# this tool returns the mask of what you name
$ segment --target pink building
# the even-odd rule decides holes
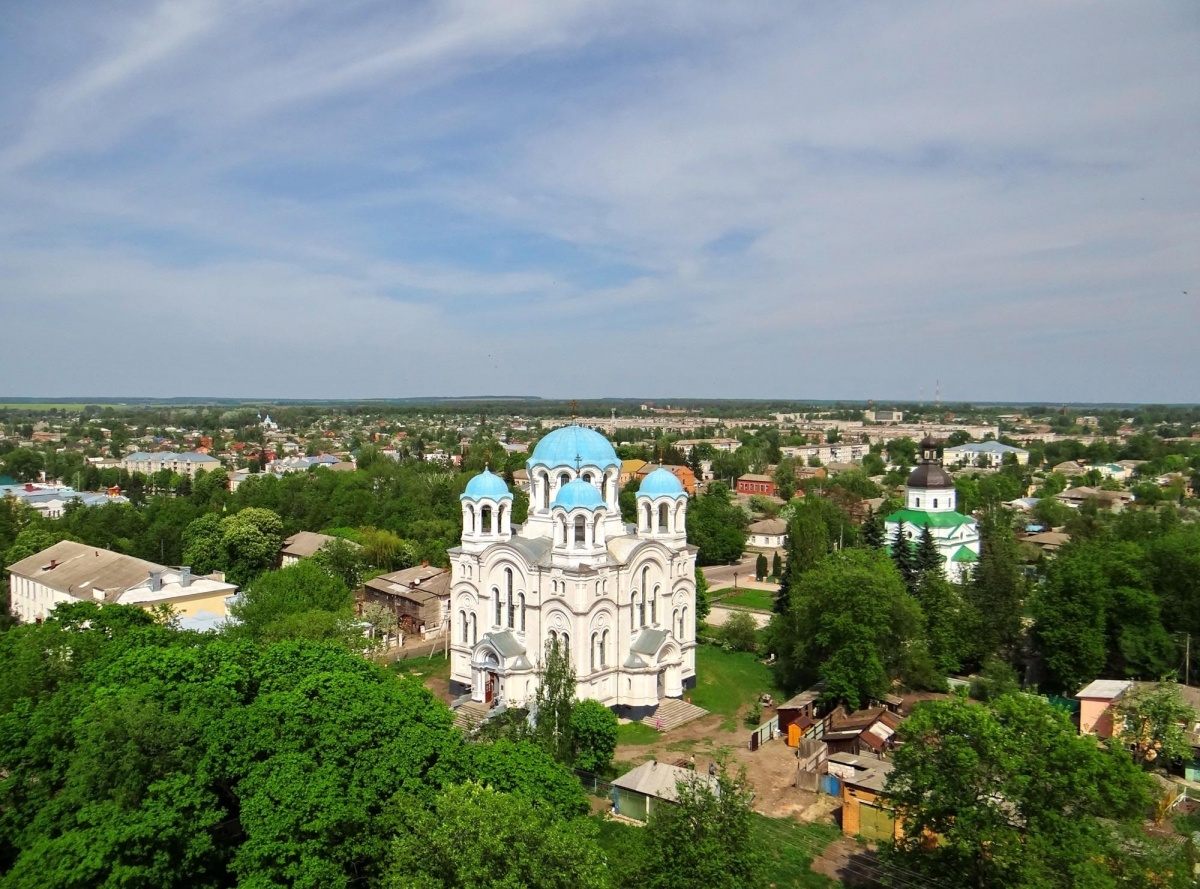
[[[1113,714],[1113,704],[1133,687],[1133,682],[1126,680],[1095,680],[1077,693],[1076,697],[1080,702],[1080,734],[1093,734],[1101,738],[1110,738],[1114,735]]]

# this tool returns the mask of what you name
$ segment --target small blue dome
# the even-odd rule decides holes
[[[469,481],[464,492],[460,497],[460,500],[469,500],[490,499],[497,500],[514,498],[502,478],[485,469],[482,473],[478,474]]]
[[[660,467],[647,475],[640,485],[637,496],[642,497],[654,498],[664,496],[675,498],[686,496],[686,492],[682,484],[676,476],[667,469]]]
[[[554,430],[539,441],[526,465],[531,471],[535,466],[560,467],[592,466],[603,470],[621,465],[613,447],[609,440],[596,431],[577,425],[571,425]]]
[[[568,511],[577,508],[593,509],[606,506],[599,491],[591,483],[578,479],[569,483],[561,488],[551,506],[564,508]]]

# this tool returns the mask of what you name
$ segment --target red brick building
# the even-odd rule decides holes
[[[736,490],[738,494],[747,495],[762,495],[772,497],[776,496],[776,487],[773,478],[767,475],[747,474],[738,478],[736,484]]]

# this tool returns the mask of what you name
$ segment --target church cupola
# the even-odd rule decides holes
[[[554,550],[575,556],[595,556],[603,554],[606,545],[604,520],[608,513],[608,507],[599,490],[592,484],[580,478],[563,485],[559,490],[550,510],[554,533]]]
[[[906,505],[908,509],[930,512],[953,512],[956,507],[956,492],[952,478],[942,465],[942,449],[940,443],[928,436],[920,442],[920,461],[908,478],[906,486]]]
[[[508,540],[512,535],[511,517],[513,496],[503,479],[486,469],[472,478],[460,498],[463,523],[462,545],[467,551],[477,552],[491,544]]]
[[[686,512],[687,494],[680,480],[672,472],[661,467],[648,474],[639,487],[636,497],[638,535],[667,542],[686,542]]]

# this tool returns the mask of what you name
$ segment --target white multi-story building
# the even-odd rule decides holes
[[[944,449],[944,458],[947,465],[955,466],[968,465],[972,466],[985,465],[992,468],[1001,467],[1006,456],[1011,454],[1019,465],[1028,465],[1029,451],[992,440],[979,442],[969,442]]]
[[[170,605],[186,629],[212,629],[228,616],[228,600],[238,591],[236,586],[214,576],[197,577],[186,567],[172,569],[130,556],[71,541],[63,541],[9,566],[10,610],[21,620],[31,622],[44,620],[57,604],[79,601],[106,603],[133,604],[148,608],[165,603]]]
[[[812,458],[818,459],[822,465],[837,463],[861,463],[863,459],[870,449],[869,444],[840,442],[832,444],[817,444],[797,446],[785,446],[780,449],[783,456],[793,458],[807,464]]]
[[[190,452],[181,453],[159,452],[152,453],[137,452],[128,455],[121,462],[120,466],[128,472],[152,475],[164,469],[168,469],[175,474],[192,478],[201,470],[210,471],[220,468],[222,464],[219,460],[206,454]]]
[[[625,525],[618,506],[620,463],[609,440],[592,430],[574,424],[551,432],[540,441],[526,464],[531,486],[529,516],[522,527],[511,522],[512,495],[503,480],[487,470],[471,480],[461,498],[463,524],[462,545],[451,550],[451,686],[478,702],[500,701],[523,706],[535,697],[546,644],[553,640],[564,646],[577,673],[577,697],[597,700],[634,718],[651,712],[662,698],[679,697],[695,680],[695,548],[686,543],[687,494],[674,474],[660,467],[645,478],[637,495],[637,523]]]
[[[920,443],[921,459],[907,481],[905,493],[905,507],[889,515],[885,520],[886,534],[889,547],[897,544],[897,531],[901,528],[907,545],[916,546],[925,528],[929,530],[942,556],[947,577],[953,581],[963,580],[978,560],[980,553],[980,536],[976,519],[956,512],[956,492],[952,479],[943,467],[939,445],[934,440],[927,438]]]

